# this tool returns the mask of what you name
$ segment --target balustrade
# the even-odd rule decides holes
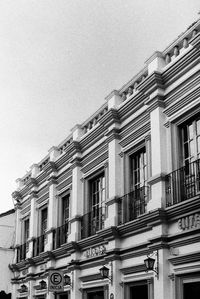
[[[144,186],[142,187],[137,189],[125,195],[119,199],[118,209],[118,213],[119,225],[130,221],[135,219],[146,212],[146,200],[148,191],[148,187]]]
[[[94,208],[93,210],[86,214],[82,216],[81,229],[81,237],[84,238],[94,235],[98,231],[104,228],[105,214],[105,208],[103,207],[99,207],[101,208]]]
[[[166,205],[167,207],[178,203],[194,197],[198,195],[200,195],[200,159],[199,159],[195,161],[189,164],[189,163],[183,167],[174,171],[166,176]]]
[[[68,233],[68,231],[69,225],[67,221],[65,224],[61,226],[56,228],[53,232],[53,250],[58,248],[63,244],[67,243]]]

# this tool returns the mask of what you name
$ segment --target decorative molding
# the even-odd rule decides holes
[[[105,203],[107,207],[113,204],[118,203],[119,203],[120,199],[120,197],[116,196],[115,197],[109,198],[109,200]]]
[[[169,279],[173,281],[175,281],[175,275],[176,274],[172,273],[168,275]]]
[[[123,273],[121,274],[127,275],[135,273],[143,272],[146,271],[146,267],[145,267],[144,263],[142,264],[136,265],[129,267],[122,268],[119,270]]]
[[[58,184],[57,177],[56,175],[53,175],[49,177],[48,182],[48,183],[49,188],[51,185],[57,185]]]
[[[187,263],[198,262],[199,262],[200,258],[200,251],[196,251],[198,252],[191,253],[191,252],[187,254],[183,255],[181,255],[167,259],[174,265],[179,265]]]
[[[119,140],[121,139],[120,134],[120,129],[116,128],[112,128],[112,129],[105,133],[105,135],[107,138],[107,142],[109,143],[114,140]]]
[[[158,174],[153,176],[148,179],[148,181],[147,181],[150,186],[151,186],[159,182],[167,180],[166,179],[166,175],[168,174],[162,173],[160,174]]]
[[[159,107],[161,108],[165,108],[165,102],[163,101],[164,99],[164,97],[160,95],[156,95],[153,100],[152,98],[151,100],[151,104],[149,105],[147,109],[148,113],[150,113],[155,110],[155,109]],[[148,102],[150,102],[149,100]],[[148,104],[147,102],[146,104]]]

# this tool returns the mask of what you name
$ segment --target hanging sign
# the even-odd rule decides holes
[[[49,292],[57,292],[64,291],[64,276],[62,271],[61,271],[54,270],[49,272],[48,282],[48,286]]]

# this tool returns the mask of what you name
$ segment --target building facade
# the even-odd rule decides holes
[[[73,128],[70,135],[60,144],[51,148],[45,158],[37,164],[33,164],[28,174],[17,180],[18,188],[13,194],[17,217],[15,251],[15,260],[11,266],[13,273],[13,299],[17,298],[124,299],[138,298],[143,299],[186,299],[191,298],[196,299],[200,291],[200,19],[193,24],[162,52],[156,52],[147,60],[143,69],[119,90],[114,90],[107,96],[104,104],[84,123]],[[64,290],[56,293],[49,291],[49,275],[53,269],[63,271],[65,278]],[[144,262],[155,262],[148,272]],[[102,276],[99,269],[110,270]]]
[[[0,298],[2,299],[7,298],[11,298],[12,288],[11,280],[13,276],[12,272],[9,268],[9,264],[13,263],[14,254],[14,250],[15,218],[15,210],[13,209],[11,210],[10,210],[0,214],[0,263],[1,269],[0,290]]]

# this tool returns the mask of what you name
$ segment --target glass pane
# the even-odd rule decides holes
[[[190,156],[194,156],[195,152],[194,147],[194,141],[190,141],[189,143],[190,151]]]
[[[200,135],[200,120],[197,120],[196,125],[197,135]]]
[[[185,143],[188,139],[188,136],[187,127],[186,125],[183,129],[183,139]]]
[[[193,129],[193,125],[191,125],[193,124],[189,125],[188,130],[189,128],[189,139],[193,139],[193,132],[194,134]]]
[[[197,139],[197,153],[200,153],[200,135]]]
[[[184,294],[183,299],[199,299],[200,289],[200,282],[193,282],[191,283],[185,283],[183,286],[183,292]]]

